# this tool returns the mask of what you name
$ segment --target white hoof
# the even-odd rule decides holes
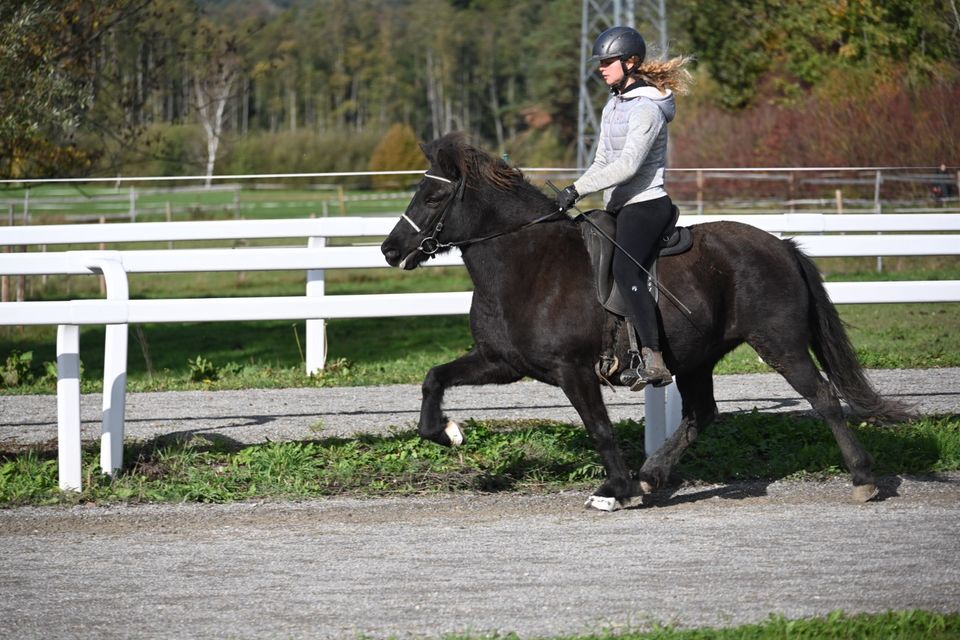
[[[626,503],[622,503],[614,497],[603,497],[594,495],[589,497],[586,501],[584,506],[607,512],[613,512],[629,504],[629,499]]]
[[[464,436],[462,431],[457,423],[449,419],[444,432],[447,435],[450,441],[451,447],[458,447],[462,445],[464,441]]]

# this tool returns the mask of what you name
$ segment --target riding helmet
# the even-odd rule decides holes
[[[646,50],[645,41],[638,31],[632,28],[623,26],[616,26],[606,30],[598,36],[593,46],[591,62],[596,62],[612,58],[619,58],[622,62],[636,55],[642,63],[645,58]]]

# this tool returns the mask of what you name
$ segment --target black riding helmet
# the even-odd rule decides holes
[[[644,60],[646,52],[646,44],[639,32],[632,28],[623,26],[616,26],[606,30],[598,36],[594,44],[590,61],[595,63],[612,58],[619,58],[623,71],[624,78],[618,85],[610,88],[615,92],[619,92],[630,75],[635,73]],[[626,62],[633,57],[637,57],[639,61],[634,69],[627,71]]]

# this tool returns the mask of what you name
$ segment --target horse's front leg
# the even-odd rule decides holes
[[[600,386],[591,366],[581,369],[571,369],[563,372],[560,378],[560,386],[580,416],[596,447],[607,475],[606,481],[588,498],[586,505],[604,511],[612,511],[627,505],[634,494],[634,483],[631,479],[621,451],[615,437],[615,433],[602,397]]]
[[[501,360],[491,360],[474,349],[465,355],[453,361],[432,368],[425,377],[422,387],[422,400],[419,433],[421,437],[445,446],[460,446],[464,441],[464,435],[458,424],[443,415],[442,404],[445,391],[448,387],[466,385],[501,384],[518,381],[522,376],[506,363]]]

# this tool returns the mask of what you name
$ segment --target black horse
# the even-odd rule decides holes
[[[388,264],[411,270],[433,255],[458,245],[474,286],[470,319],[475,347],[464,356],[431,369],[424,380],[419,434],[442,445],[457,446],[464,440],[459,427],[442,414],[443,394],[448,386],[510,383],[526,376],[561,388],[579,413],[598,450],[608,477],[587,503],[606,510],[662,486],[682,453],[718,415],[711,378],[715,364],[727,353],[745,341],[807,400],[831,428],[853,480],[855,500],[866,501],[877,495],[871,458],[845,421],[840,402],[842,396],[855,412],[894,421],[908,416],[902,405],[880,398],[865,377],[841,321],[824,288],[815,264],[789,240],[782,240],[752,226],[726,221],[693,226],[694,245],[687,253],[659,259],[659,281],[687,310],[661,296],[662,333],[660,341],[682,398],[682,423],[663,446],[647,459],[634,479],[626,466],[605,407],[595,366],[610,334],[621,362],[627,362],[627,331],[598,303],[588,255],[578,226],[559,215],[554,201],[524,179],[520,171],[467,143],[462,135],[448,134],[422,147],[431,165],[401,219],[381,246]],[[824,380],[810,354],[811,348],[827,376]]]

